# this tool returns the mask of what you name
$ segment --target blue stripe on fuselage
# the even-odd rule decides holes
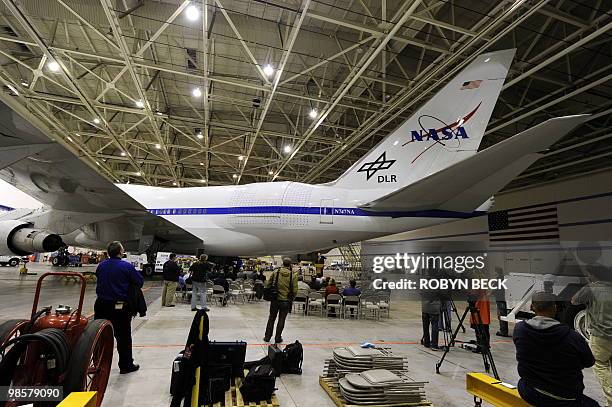
[[[223,207],[201,208],[165,208],[147,209],[151,214],[164,216],[173,215],[221,215],[244,214],[291,214],[314,215],[358,216],[383,217],[390,217],[394,218],[403,217],[444,218],[456,218],[460,219],[469,218],[482,215],[487,212],[480,211],[468,212],[462,212],[443,210],[399,211],[381,211],[383,212],[365,210],[360,208],[305,207],[294,206],[245,206],[241,207]]]

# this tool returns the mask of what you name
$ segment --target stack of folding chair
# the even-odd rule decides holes
[[[358,346],[347,346],[333,349],[333,359],[339,371],[354,372],[360,372],[372,369],[386,369],[396,371],[400,371],[404,369],[405,361],[404,357],[394,355],[387,350],[374,348],[362,348]]]
[[[349,373],[343,378],[339,379],[339,388],[342,395],[346,400],[352,404],[361,405],[392,405],[413,403],[417,404],[422,402],[425,398],[425,394],[423,388],[423,383],[411,381],[405,377],[393,373],[385,369],[374,369],[358,373]]]

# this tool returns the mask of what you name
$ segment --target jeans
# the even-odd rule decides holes
[[[438,348],[438,328],[439,314],[434,314],[422,313],[423,333],[423,345],[426,347],[431,347]],[[431,338],[429,328],[431,324]]]
[[[590,335],[590,346],[596,361],[594,367],[594,372],[602,387],[606,398],[606,407],[612,407],[612,339],[608,338]]]
[[[178,283],[174,281],[164,281],[163,283],[162,302],[162,306],[169,306],[174,305],[174,299],[177,286]]]
[[[195,310],[197,307],[197,299],[198,293],[200,296],[200,303],[202,309],[206,308],[207,303],[206,294],[206,288],[205,283],[201,282],[193,282],[192,285],[191,310]]]
[[[524,379],[520,379],[517,388],[522,399],[534,406],[557,407],[600,407],[599,403],[587,396],[582,394],[575,399],[577,400],[559,400],[550,397],[538,391],[534,388],[525,383]]]
[[[264,338],[267,341],[271,339],[273,333],[274,327],[274,323],[278,314],[278,322],[276,328],[275,342],[280,343],[282,340],[282,332],[284,328],[286,318],[292,306],[291,301],[283,300],[275,300],[270,302],[269,318],[267,323],[266,330]]]
[[[131,327],[131,317],[127,309],[127,304],[124,304],[122,309],[116,309],[116,305],[115,301],[102,300],[98,298],[94,305],[94,319],[106,319],[110,321],[113,327],[113,330],[117,345],[117,349],[119,357],[118,365],[121,370],[129,368],[133,365]]]

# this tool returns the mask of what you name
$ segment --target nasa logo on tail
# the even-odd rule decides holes
[[[402,147],[415,142],[421,142],[434,141],[416,156],[410,163],[413,163],[434,146],[438,145],[449,151],[458,151],[461,145],[461,141],[470,137],[463,125],[472,118],[481,105],[482,100],[471,112],[461,118],[450,124],[446,124],[446,122],[434,116],[428,115],[422,115],[418,118],[418,122],[422,130],[411,130],[411,139],[402,145]],[[423,122],[426,118],[438,123],[442,124],[442,127],[436,128],[427,128]],[[473,81],[471,82],[466,82],[461,89],[474,89],[468,86],[480,86],[480,82],[476,85],[468,85],[471,83],[480,81]]]
[[[450,124],[447,124],[442,120],[434,116],[428,115],[421,115],[418,120],[421,130],[411,130],[411,139],[402,145],[404,146],[413,142],[420,142],[433,140],[437,142],[442,140],[461,139],[467,139],[469,136],[463,125],[472,118],[482,103],[481,101],[476,108],[463,117]],[[443,125],[441,128],[431,128],[427,129],[421,121],[426,118],[431,119]]]
[[[366,180],[370,180],[378,171],[388,170],[397,160],[387,160],[385,151],[374,161],[365,163],[361,166],[357,172],[366,172]],[[396,175],[395,174],[391,175],[377,175],[377,183],[397,182]]]

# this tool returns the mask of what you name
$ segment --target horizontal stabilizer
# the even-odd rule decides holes
[[[392,193],[360,206],[372,211],[429,210],[433,209],[459,211],[473,211],[501,189],[543,155],[542,153],[577,126],[587,120],[590,115],[575,115],[551,119],[499,143],[455,164]]]

